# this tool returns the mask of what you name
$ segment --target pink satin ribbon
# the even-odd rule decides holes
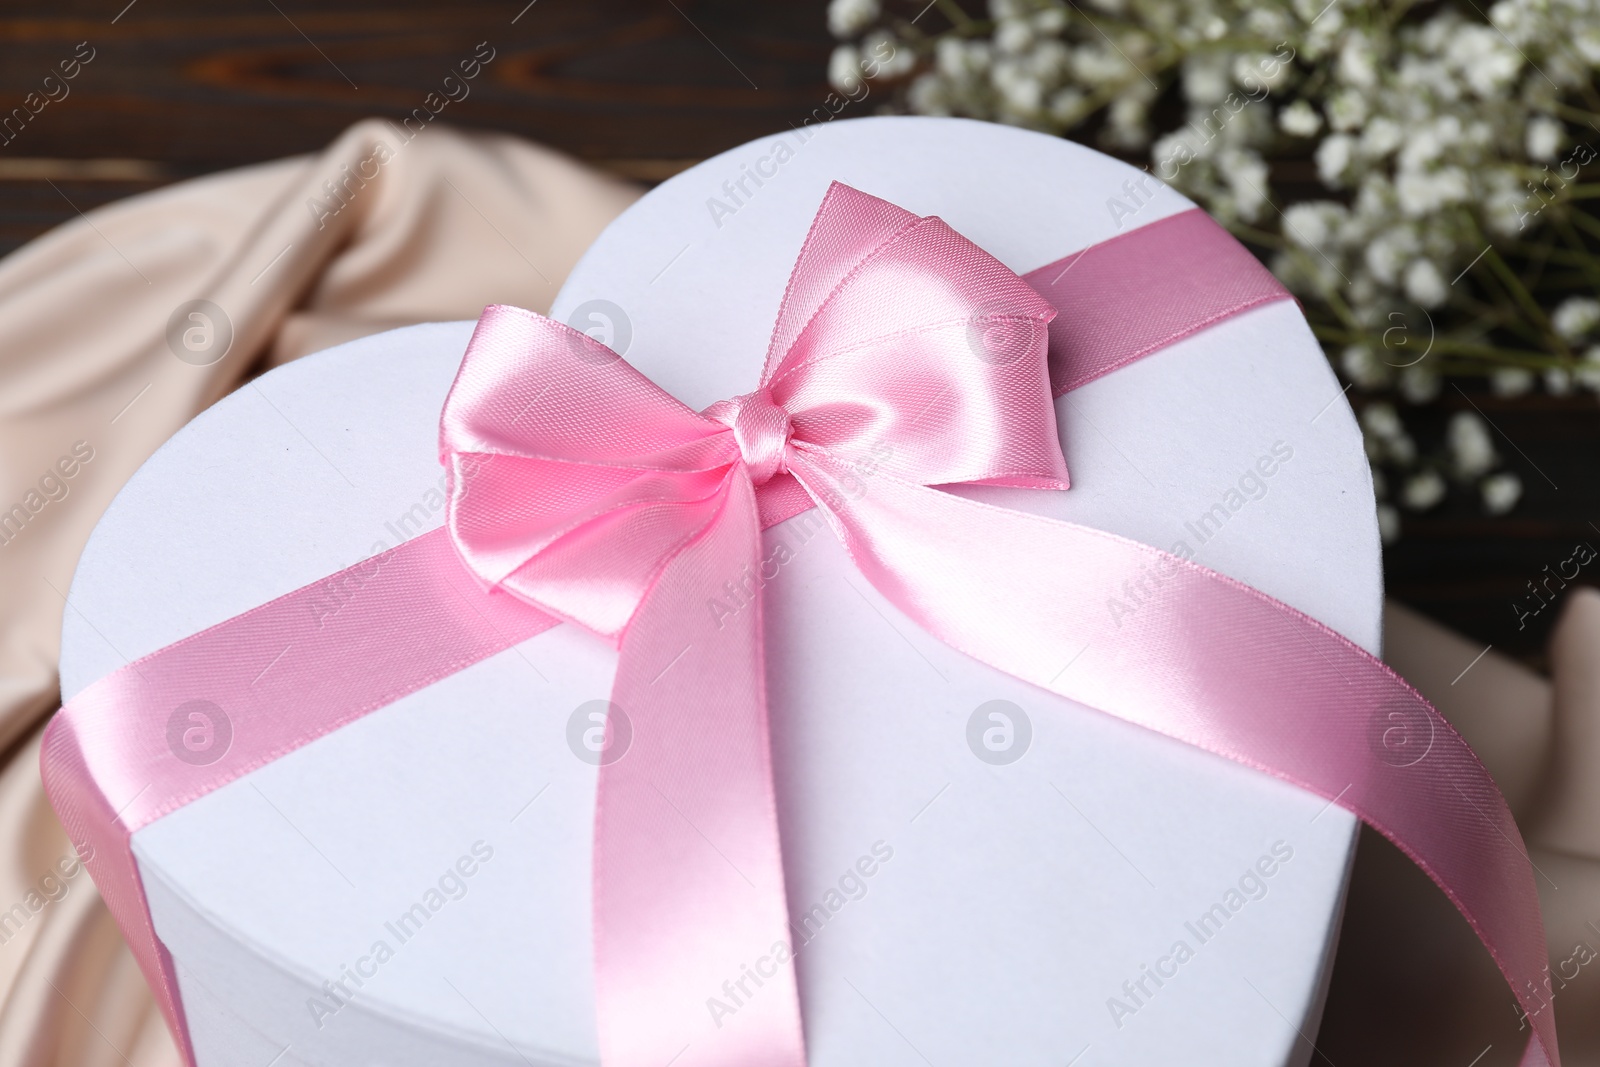
[[[1380,662],[1318,622],[1235,581],[1146,546],[1088,528],[989,506],[931,487],[959,483],[1066,489],[1050,387],[1070,388],[1222,319],[1286,294],[1248,254],[1198,211],[1161,221],[1028,275],[1033,288],[945,225],[836,184],[825,199],[794,269],[757,389],[696,414],[594,341],[548,319],[507,307],[485,311],[445,408],[440,449],[453,478],[448,526],[124,667],[72,700],[50,725],[42,755],[47,789],[75,842],[94,846],[90,866],[192,1062],[170,958],[155,936],[128,843],[133,830],[336,727],[566,619],[619,645],[614,697],[635,733],[626,757],[601,766],[595,836],[594,929],[600,1043],[606,1067],[804,1064],[804,1039],[792,966],[785,961],[734,1019],[716,1027],[704,1002],[743,963],[789,937],[767,733],[761,607],[723,616],[706,608],[725,583],[757,565],[759,528],[817,505],[867,579],[897,607],[952,647],[1044,688],[1291,781],[1350,809],[1391,838],[1436,880],[1481,935],[1534,1024],[1524,1064],[1558,1063],[1551,1011],[1537,999],[1546,956],[1536,894],[1519,833],[1490,777],[1445,720]],[[175,757],[166,739],[172,712],[193,699],[216,702],[234,722],[234,744],[218,763],[196,768]],[[1112,623],[1103,606],[1132,579],[1149,592],[1140,609]],[[325,611],[331,582],[342,607]]]

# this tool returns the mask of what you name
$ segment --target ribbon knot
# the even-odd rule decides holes
[[[774,401],[770,390],[764,387],[731,399],[719,402],[706,409],[703,414],[730,427],[754,486],[766,484],[774,475],[786,470],[785,456],[793,429],[789,413]]]

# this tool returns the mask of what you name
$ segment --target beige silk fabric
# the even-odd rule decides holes
[[[1555,1011],[1564,1067],[1600,1067],[1600,592],[1588,586],[1545,590],[1560,601],[1560,614],[1548,643],[1551,677],[1547,679],[1391,601],[1385,611],[1385,660],[1432,701],[1474,748],[1501,787],[1526,841],[1544,916],[1551,969],[1544,995]],[[1527,1035],[1481,945],[1432,885],[1394,850],[1371,848],[1365,835],[1352,898],[1366,897],[1349,915],[1338,960],[1347,985],[1361,987],[1369,996],[1360,1015],[1365,1024],[1395,1036],[1394,1059],[1368,1062],[1436,1062],[1438,1036],[1480,1034],[1451,1048],[1465,1056],[1437,1059],[1442,1063],[1470,1062],[1494,1032],[1495,1055],[1483,1063],[1516,1062],[1499,1055],[1524,1043]]]
[[[84,540],[111,498],[150,453],[194,414],[260,370],[349,339],[412,323],[473,318],[490,302],[545,309],[573,264],[600,230],[640,192],[522,140],[431,126],[412,136],[382,121],[355,125],[323,152],[193,180],[101,208],[52,232],[0,262],[0,517],[19,504],[29,513],[19,530],[0,526],[0,887],[0,1067],[174,1067],[180,1062],[136,968],[43,797],[37,767],[38,729],[57,701],[55,670],[65,593]],[[1541,871],[1553,966],[1570,959],[1577,940],[1599,948],[1600,871],[1600,592],[1572,590],[1552,642],[1553,684],[1491,651],[1458,678],[1479,647],[1394,604],[1386,619],[1387,657],[1457,724],[1504,787]],[[1480,1001],[1514,1017],[1486,957],[1445,996],[1438,1014],[1398,1013],[1347,1044],[1363,1048],[1436,1048],[1439,1037],[1474,1020],[1449,1013]],[[1600,1037],[1584,1019],[1600,1017],[1599,961],[1562,986],[1556,1002],[1567,1064],[1600,1064]],[[167,334],[174,309],[198,298],[220,307],[234,336],[226,356],[206,366],[178,358]],[[1458,932],[1461,951],[1483,953],[1441,895],[1425,885],[1414,899],[1383,880],[1421,877],[1400,867],[1365,878],[1358,863],[1357,885],[1371,884],[1386,920],[1423,928],[1426,909]],[[1365,955],[1353,907],[1339,964],[1362,982],[1396,972],[1383,937]]]
[[[38,729],[58,702],[56,670],[64,600],[82,545],[111,498],[149,455],[197,412],[260,370],[354,338],[413,323],[476,318],[487,303],[546,309],[579,255],[641,191],[520,139],[428,126],[417,132],[370,120],[350,128],[325,151],[188,181],[101,208],[58,228],[0,262],[0,748],[7,756],[0,778],[0,1067],[157,1066],[180,1062],[132,960],[43,797],[37,767]],[[168,319],[179,306],[200,298],[221,307],[234,337],[225,357],[204,367],[177,357],[168,341]],[[2,519],[17,504],[30,514],[19,530]]]

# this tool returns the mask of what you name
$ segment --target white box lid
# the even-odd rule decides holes
[[[814,1067],[874,1064],[1304,1063],[1316,1021],[1355,838],[1351,815],[1291,786],[1042,692],[965,658],[918,630],[859,578],[827,532],[812,538],[766,589],[774,746],[791,906],[797,914],[828,897],[861,856],[893,851],[797,957]],[[173,954],[202,1067],[238,1064],[588,1064],[597,1062],[588,925],[594,768],[567,749],[567,721],[579,704],[607,696],[615,656],[595,639],[561,626],[331,734],[139,831],[133,841],[158,933]],[[67,697],[126,662],[442,523],[436,418],[472,324],[416,326],[350,343],[281,368],[219,402],[163,446],[120,493],[89,541],[72,588],[63,634],[63,687]],[[936,214],[1021,273],[1118,233],[1106,203],[1138,171],[1068,141],[965,120],[871,118],[766,138],[703,163],[650,192],[599,237],[559,294],[552,314],[601,330],[624,308],[630,362],[696,408],[752,388],[792,260],[829,181],[841,180],[920,214]],[[1003,504],[1086,523],[1167,549],[1187,540],[1199,562],[1256,586],[1377,651],[1382,578],[1370,480],[1356,422],[1296,305],[1282,301],[1238,316],[1058,399],[1057,411],[1074,488],[1064,493],[979,489]],[[978,759],[966,740],[971,713],[998,698],[1026,708],[1034,733],[1025,756],[1004,766]],[[402,944],[389,927],[477,845],[494,853]],[[1189,527],[1277,446],[1293,453],[1203,545]],[[333,1016],[317,1019],[308,1001],[365,957],[373,974]],[[1204,944],[1186,927],[1244,880],[1251,895]],[[771,175],[729,215],[705,203],[755,167]],[[1123,229],[1193,206],[1163,189]],[[1294,854],[1267,878],[1247,876],[1277,843]],[[1161,965],[1184,940],[1193,958]],[[1144,968],[1176,969],[1157,987]],[[393,957],[370,962],[380,940]]]

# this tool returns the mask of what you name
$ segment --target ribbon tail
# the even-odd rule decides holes
[[[722,1067],[805,1067],[805,1051],[790,937],[769,742],[760,601],[751,581],[760,555],[756,499],[747,472],[734,468],[719,515],[665,566],[623,636],[599,781],[595,826],[593,895],[598,1027],[605,1067]]]
[[[1407,853],[1450,897],[1494,957],[1534,1030],[1523,1064],[1559,1065],[1551,1003],[1540,997],[1548,953],[1532,870],[1521,836],[1497,787],[1474,753],[1436,710],[1380,661],[1322,624],[1248,586],[1148,546],[1086,527],[1005,509],[879,474],[864,479],[849,464],[817,450],[790,456],[790,470],[820,504],[858,567],[884,596],[929,632],[966,654],[1057,694],[1287,780],[1350,809]],[[1150,594],[1128,608],[1122,586],[1131,579]]]
[[[94,776],[84,755],[85,742],[79,735],[80,723],[61,715],[47,729],[41,753],[50,800],[99,893],[121,931],[178,1048],[182,1063],[189,1067],[196,1063],[173,959],[156,934],[143,885],[131,849],[131,830],[104,792],[104,782]]]

